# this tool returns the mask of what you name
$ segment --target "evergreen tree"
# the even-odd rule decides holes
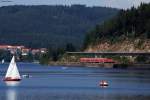
[[[143,3],[137,8],[132,7],[131,9],[124,10],[120,10],[118,14],[109,20],[106,21],[102,24],[98,26],[95,26],[95,28],[87,34],[84,41],[84,46],[82,47],[86,48],[88,45],[95,44],[101,40],[108,40],[113,41],[122,36],[125,36],[129,38],[134,38],[142,36],[145,36],[145,38],[149,39],[150,37],[150,3],[148,4],[143,4]]]

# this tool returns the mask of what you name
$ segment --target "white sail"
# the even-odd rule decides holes
[[[3,65],[5,61],[3,60],[5,59],[2,59],[2,63]]]
[[[21,79],[17,66],[15,60],[15,58],[14,55],[9,65],[5,78],[9,77],[13,79],[17,78],[20,79]]]

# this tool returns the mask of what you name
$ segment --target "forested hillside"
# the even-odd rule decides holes
[[[87,31],[93,28],[96,24],[101,23],[105,20],[106,20],[115,15],[118,11],[117,9],[108,8],[102,7],[87,7],[83,5],[74,5],[70,6],[12,6],[0,7],[0,44],[7,44],[24,45],[30,47],[41,47],[58,46],[62,46],[67,43],[72,43],[77,46],[81,46],[83,38],[84,38],[86,31]]]
[[[142,4],[137,8],[132,7],[131,9],[126,10],[122,10],[114,17],[100,25],[97,25],[93,30],[89,32],[85,39],[84,44],[84,48],[89,50],[89,47],[94,50],[91,51],[113,51],[117,51],[117,50],[122,52],[132,51],[146,51],[150,52],[149,49],[150,51],[150,4]]]
[[[119,43],[125,40],[125,41],[129,39],[130,40],[140,39],[140,41],[147,40],[147,42],[150,38],[150,4],[142,4],[137,8],[132,7],[131,9],[125,10],[121,10],[117,15],[110,19],[106,21],[102,24],[95,26],[95,28],[93,30],[89,31],[85,39],[84,44],[84,48],[86,48],[91,45],[98,45],[102,43],[107,43],[112,45],[112,44],[117,42]],[[150,45],[150,44],[148,45],[149,47]]]

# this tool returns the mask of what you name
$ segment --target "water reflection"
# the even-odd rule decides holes
[[[8,89],[6,93],[6,96],[7,100],[17,100],[17,94],[15,89]]]
[[[17,86],[21,83],[17,81],[8,81],[4,83],[6,83],[6,86],[9,86],[7,91],[6,92],[6,97],[7,99],[5,100],[17,100],[17,93],[15,89],[16,88],[12,88]]]
[[[17,86],[21,83],[18,81],[7,81],[5,82],[7,86]]]

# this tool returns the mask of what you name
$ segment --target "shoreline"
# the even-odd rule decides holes
[[[87,63],[73,62],[51,62],[47,65],[56,66],[66,66],[70,67],[68,66],[75,67],[89,67],[93,68],[91,67],[96,68],[107,68],[122,69],[149,69],[150,71],[150,64],[121,64],[107,63]]]

